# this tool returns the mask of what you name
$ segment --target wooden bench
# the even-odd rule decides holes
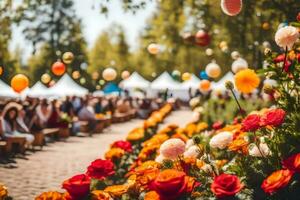
[[[96,126],[94,130],[95,133],[101,133],[103,130],[105,126],[105,124],[104,120],[100,119],[98,119],[97,122]]]
[[[89,130],[89,125],[88,121],[80,121],[80,132],[87,133],[91,130]]]
[[[11,152],[16,150],[17,152],[14,153],[23,153],[25,152],[25,148],[26,138],[24,137],[12,137],[14,136],[6,138],[6,142],[5,151],[7,153],[11,153]],[[15,144],[16,146],[17,144],[17,149],[13,149]]]
[[[34,136],[35,138],[32,144],[33,148],[35,146],[40,146],[42,148],[43,145],[45,145],[45,138],[46,136],[52,138],[53,140],[57,138],[59,138],[60,134],[60,129],[56,128],[45,128],[38,132],[34,133]]]
[[[69,137],[70,136],[70,132],[69,128],[60,128],[59,131],[59,138],[65,139]]]
[[[0,157],[5,156],[7,152],[6,153],[7,143],[6,141],[0,141]]]
[[[112,122],[114,123],[118,123],[128,121],[130,120],[130,114],[128,113],[115,113],[112,118]]]

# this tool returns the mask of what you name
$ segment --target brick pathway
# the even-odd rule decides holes
[[[97,158],[102,157],[112,142],[117,140],[124,139],[129,131],[142,123],[142,120],[133,120],[121,124],[113,125],[104,131],[104,133],[82,138],[75,137],[71,137],[65,142],[55,142],[44,147],[42,151],[35,152],[31,155],[27,156],[28,160],[20,159],[16,159],[18,167],[12,169],[0,168],[0,182],[4,183],[9,188],[9,194],[16,200],[33,200],[35,196],[44,191],[56,190],[60,191],[60,188],[62,181],[76,174],[85,172],[86,168],[90,162]],[[175,111],[165,120],[165,124],[175,123],[183,127],[191,118],[191,111],[185,110],[181,110],[179,111]]]

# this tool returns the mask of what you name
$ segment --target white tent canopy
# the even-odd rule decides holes
[[[50,96],[49,91],[49,89],[43,84],[39,81],[35,83],[34,86],[31,87],[27,93],[28,96],[33,97],[43,97]]]
[[[88,92],[88,90],[77,84],[68,74],[64,74],[61,78],[55,85],[50,88],[49,88],[47,93],[52,96],[62,97],[69,96],[83,96],[87,94]]]
[[[189,89],[189,88],[193,89],[197,89],[199,88],[200,80],[196,75],[192,74],[190,79],[182,83],[182,87],[185,89]]]
[[[145,89],[149,88],[150,84],[150,82],[142,77],[139,73],[135,72],[133,73],[132,73],[130,77],[120,82],[119,86],[124,89],[129,89],[127,90],[139,88],[141,89]]]
[[[15,92],[14,92],[12,88],[4,82],[1,79],[0,81],[0,97],[13,98],[17,98],[20,96]]]
[[[164,72],[152,82],[150,86],[152,90],[167,90],[165,89],[174,90],[183,90],[181,83],[178,82],[173,79],[168,72]]]

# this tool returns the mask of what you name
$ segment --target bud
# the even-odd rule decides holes
[[[199,144],[201,143],[201,137],[200,136],[196,136],[192,138],[194,139],[193,140],[194,144],[198,145]]]
[[[226,81],[225,84],[225,86],[227,90],[231,90],[234,89],[234,86],[232,82],[230,81]]]
[[[265,56],[270,56],[272,52],[270,48],[265,48],[264,53]]]
[[[266,85],[268,84],[264,85],[263,89],[264,93],[269,94],[273,94],[274,91],[272,86],[270,85]]]

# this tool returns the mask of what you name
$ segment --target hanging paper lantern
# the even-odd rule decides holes
[[[29,80],[25,75],[21,74],[18,74],[14,76],[11,80],[11,86],[14,91],[18,93],[22,92],[23,90],[29,86]]]
[[[206,72],[205,71],[201,71],[200,74],[200,78],[203,79],[209,79],[209,78]]]
[[[82,85],[86,83],[86,80],[83,76],[80,80],[80,82]]]
[[[51,76],[48,74],[46,73],[42,75],[41,78],[42,83],[47,84],[51,81]]]
[[[156,44],[156,43],[152,43],[148,45],[147,49],[150,54],[155,54],[159,53],[159,45]]]
[[[199,86],[199,90],[202,92],[206,92],[210,90],[211,86],[211,84],[209,80],[201,80]]]
[[[192,79],[191,78],[191,74],[187,72],[186,72],[182,74],[182,80],[185,81]]]
[[[221,69],[219,65],[217,63],[213,62],[212,62],[210,63],[209,63],[206,67],[205,71],[208,76],[212,78],[217,78],[219,77],[221,73]]]
[[[57,83],[53,80],[52,79],[49,83],[49,87],[51,87],[55,85]]]
[[[0,66],[0,77],[3,73],[3,68],[4,67]]]
[[[124,70],[121,74],[121,78],[124,80],[129,78],[130,74],[130,72],[125,70],[125,72]]]
[[[181,72],[177,70],[173,70],[175,71],[172,71],[171,76],[174,78],[172,79],[179,80],[181,76]]]
[[[236,60],[237,59],[241,56],[240,55],[238,51],[233,51],[231,54],[232,59]]]
[[[212,56],[213,54],[213,49],[209,48],[208,49],[207,48],[205,52],[207,56]]]
[[[53,64],[51,69],[54,75],[59,76],[63,75],[65,72],[66,68],[64,64],[65,63],[63,63],[59,61],[58,61]]]
[[[112,80],[116,79],[117,75],[117,71],[116,73],[115,69],[111,68],[106,68],[102,73],[102,78],[103,76],[104,80],[109,81],[114,81]]]
[[[221,0],[221,8],[224,13],[230,16],[234,16],[239,14],[242,8],[242,0]]]
[[[72,78],[76,80],[76,79],[80,78],[80,72],[78,71],[73,71],[72,74]]]
[[[271,25],[267,22],[265,22],[262,24],[262,28],[265,30],[269,30],[270,26]]]
[[[96,90],[100,90],[101,88],[100,84],[99,86],[98,84],[96,87]]]
[[[87,69],[88,65],[87,63],[81,63],[80,68],[80,69],[85,70]]]
[[[99,75],[100,76],[98,72],[96,71],[92,73],[92,79],[95,80],[99,79]]]
[[[64,63],[67,64],[71,64],[74,59],[74,56],[72,52],[65,52],[62,57]]]
[[[219,48],[222,49],[223,48],[228,47],[228,45],[226,41],[221,41],[219,44]]]
[[[236,73],[244,69],[247,69],[248,68],[248,64],[246,60],[242,58],[239,58],[233,62],[231,68],[233,73]]]
[[[101,79],[100,81],[99,79],[99,84],[102,85],[106,84],[105,83],[105,80]]]
[[[184,36],[182,36],[185,41],[193,43],[191,42],[194,42],[195,38],[196,37],[189,32],[187,32],[182,35]]]
[[[154,72],[150,75],[154,78],[157,76],[156,72]]]
[[[207,46],[210,42],[210,37],[208,33],[203,30],[199,30],[196,34],[195,37],[195,41],[197,45],[202,46]]]

